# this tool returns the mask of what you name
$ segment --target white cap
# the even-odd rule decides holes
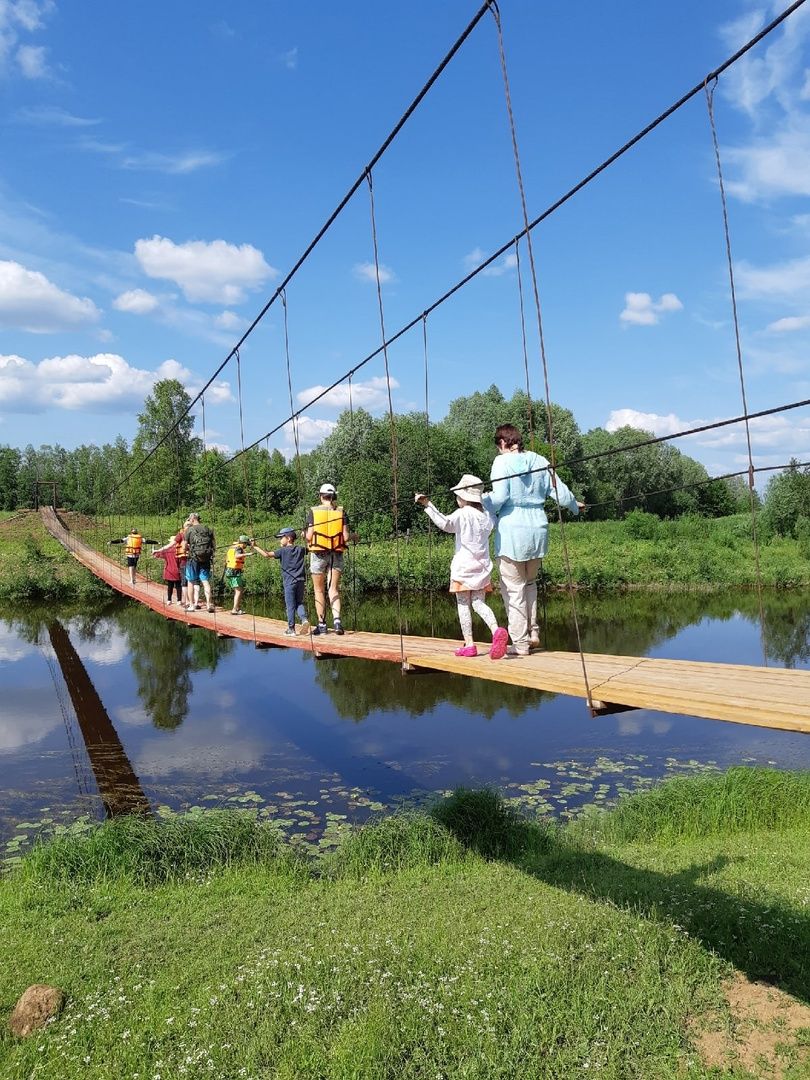
[[[458,484],[451,489],[460,497],[468,502],[481,503],[483,491],[483,482],[480,478],[470,474],[464,474],[461,478]]]
[[[322,495],[328,494],[329,495],[336,495],[336,489],[334,485],[329,483],[326,483],[321,485],[319,489],[319,494]]]

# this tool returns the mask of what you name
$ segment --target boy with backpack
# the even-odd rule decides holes
[[[215,536],[211,528],[201,523],[199,515],[193,512],[189,516],[185,533],[185,539],[188,550],[188,557],[186,565],[186,580],[188,584],[189,593],[187,610],[202,610],[199,601],[201,582],[206,597],[208,613],[214,613],[211,585],[211,568],[216,548]]]

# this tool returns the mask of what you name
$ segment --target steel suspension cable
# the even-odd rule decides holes
[[[588,707],[593,712],[593,702],[580,629],[569,550],[562,509],[557,496],[556,451],[549,375],[537,274],[532,241],[525,190],[515,124],[500,13],[497,3],[492,0],[491,8],[496,27],[498,48],[504,87],[505,101],[509,124],[517,182],[525,231],[536,318],[544,386],[547,432],[550,448],[551,465],[550,478],[554,491],[567,584],[571,603],[572,615]]]
[[[404,641],[402,616],[401,562],[399,525],[398,441],[393,403],[389,359],[386,338],[383,303],[381,285],[374,195],[372,174],[369,168],[366,176],[368,188],[376,287],[384,363],[391,438],[392,484],[392,510],[395,539],[397,585],[397,608],[400,642],[401,662],[404,670],[405,660]]]
[[[519,238],[514,243],[516,264],[516,271],[518,288],[522,345],[527,397],[527,415],[529,430],[529,444],[534,451],[534,441],[535,437],[532,398],[530,386],[530,378],[528,353],[521,266],[520,259]]]
[[[749,470],[748,480],[750,503],[752,537],[756,570],[757,589],[760,617],[760,628],[764,663],[767,667],[765,616],[763,600],[760,555],[754,482],[754,468],[743,359],[741,344],[727,202],[714,110],[714,97],[717,81],[716,76],[710,88],[708,80],[704,86],[717,172],[721,203],[735,341],[736,354],[745,429]]]
[[[432,467],[430,437],[429,380],[428,345],[427,334],[427,315],[423,315],[422,322],[422,327],[424,366],[424,384],[426,443],[427,475],[427,494],[432,499]],[[433,522],[428,516],[428,587],[431,637],[435,637],[433,576],[434,532]]]

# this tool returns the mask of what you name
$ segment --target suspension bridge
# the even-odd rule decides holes
[[[557,450],[536,265],[532,242],[533,230],[695,97],[705,96],[720,198],[742,412],[739,416],[644,440],[591,456],[602,457],[737,424],[744,425],[747,468],[729,476],[747,475],[750,500],[753,551],[764,632],[755,475],[789,466],[755,466],[751,445],[750,422],[810,405],[810,398],[755,412],[748,407],[724,180],[714,109],[714,94],[719,77],[800,8],[805,0],[796,0],[777,17],[542,212],[531,220],[526,199],[499,8],[495,0],[486,0],[243,335],[177,419],[103,497],[102,505],[123,507],[131,480],[167,443],[196,406],[201,413],[203,450],[207,449],[204,396],[230,362],[234,361],[238,397],[240,449],[223,463],[227,468],[239,459],[244,475],[246,518],[252,530],[249,476],[251,451],[285,429],[292,431],[302,507],[306,503],[297,426],[306,411],[344,384],[352,412],[352,379],[377,357],[383,360],[391,434],[391,515],[400,596],[399,520],[400,494],[397,428],[392,399],[389,346],[415,329],[421,331],[424,360],[425,457],[428,495],[431,483],[428,335],[428,317],[503,255],[514,259],[518,287],[530,442],[535,437],[521,266],[521,243],[524,247],[534,309],[544,395],[545,419],[552,480],[561,463]],[[494,22],[522,219],[519,231],[395,333],[386,333],[375,204],[374,168],[474,29],[489,14]],[[166,606],[163,587],[142,577],[133,587],[124,577],[119,564],[70,531],[52,506],[40,510],[46,527],[85,566],[114,589],[169,618],[204,627],[221,635],[252,641],[257,647],[282,647],[306,650],[314,656],[347,656],[400,664],[404,672],[439,671],[582,697],[594,715],[630,709],[646,709],[810,733],[810,672],[777,668],[593,654],[583,652],[563,514],[558,508],[559,531],[578,652],[544,652],[492,662],[485,652],[474,659],[454,656],[456,641],[404,634],[400,615],[399,634],[347,632],[345,636],[285,637],[285,622],[256,616],[235,616],[223,611],[188,611]],[[381,344],[296,409],[293,390],[287,292],[289,284],[358,191],[367,190]],[[251,444],[245,442],[240,349],[277,300],[281,305],[289,415]]]
[[[165,586],[140,575],[134,588],[122,572],[121,564],[94,549],[69,530],[53,507],[42,507],[40,511],[45,528],[84,566],[118,592],[169,618],[204,628],[215,633],[252,642],[258,648],[289,648],[308,651],[314,657],[348,657],[400,664],[404,673],[443,672],[584,698],[596,715],[634,709],[647,709],[810,734],[810,671],[765,667],[645,658],[587,653],[543,652],[491,661],[482,643],[478,658],[455,657],[456,640],[346,630],[344,637],[285,637],[286,622],[259,616],[234,616],[225,611],[189,611],[165,604]]]

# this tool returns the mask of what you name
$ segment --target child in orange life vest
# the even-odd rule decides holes
[[[296,544],[297,534],[292,527],[286,526],[274,534],[280,543],[279,549],[272,552],[265,551],[254,543],[254,550],[263,557],[277,559],[281,568],[284,595],[288,624],[285,636],[308,635],[310,631],[310,625],[304,603],[305,585],[305,550]],[[296,628],[296,616],[301,620]]]
[[[231,614],[236,615],[244,614],[241,604],[245,586],[244,567],[245,558],[253,553],[247,549],[252,546],[250,539],[245,535],[240,535],[238,539],[231,544],[226,553],[225,581],[228,586],[234,589],[233,605]]]
[[[170,606],[173,602],[172,597],[175,592],[178,604],[183,602],[182,572],[180,564],[182,547],[185,543],[181,532],[180,537],[183,545],[177,540],[177,535],[170,536],[165,545],[161,548],[152,551],[153,558],[162,559],[164,563],[163,578],[167,587],[167,597],[165,603]]]
[[[113,539],[107,542],[111,545],[125,544],[125,554],[131,585],[136,586],[136,567],[144,544],[151,545],[156,545],[158,541],[144,538],[134,526],[127,536],[120,539]]]
[[[507,630],[498,627],[497,620],[484,598],[487,592],[492,591],[491,576],[493,566],[489,551],[489,537],[495,526],[495,519],[482,506],[483,480],[466,473],[453,490],[457,498],[458,509],[448,516],[441,513],[424,494],[417,493],[414,501],[423,506],[431,520],[443,531],[455,535],[455,551],[450,568],[450,592],[456,595],[459,619],[465,644],[454,652],[457,656],[472,657],[477,655],[472,628],[472,609],[482,618],[492,633],[492,642],[489,652],[491,660],[501,659],[506,653],[508,638]]]
[[[310,558],[310,570],[312,577],[318,623],[313,635],[323,635],[327,633],[326,620],[326,593],[328,589],[335,633],[341,635],[345,633],[341,620],[340,580],[343,568],[343,553],[350,542],[357,542],[358,535],[350,532],[347,518],[342,507],[337,505],[337,494],[334,485],[326,483],[319,488],[319,505],[310,509],[307,517],[306,537]]]

